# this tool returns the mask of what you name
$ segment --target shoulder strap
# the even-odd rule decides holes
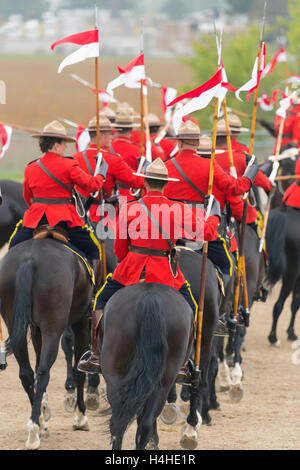
[[[174,248],[174,243],[163,229],[157,220],[156,220],[151,212],[142,199],[139,199],[138,201],[142,207],[144,211],[148,216],[151,221],[158,229],[160,233],[165,239],[168,243],[171,249]]]
[[[183,178],[192,188],[198,194],[204,199],[206,198],[206,194],[199,189],[190,179],[183,170],[176,160],[177,159],[172,159],[170,160],[181,175]]]
[[[93,175],[94,173],[91,167],[87,154],[87,153],[84,149],[83,154],[85,162],[90,174]]]
[[[39,159],[37,162],[37,163],[42,170],[54,181],[60,186],[67,190],[71,193],[73,188],[62,182],[49,171],[43,164]]]

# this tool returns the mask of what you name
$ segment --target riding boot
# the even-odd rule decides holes
[[[177,376],[176,383],[189,385],[191,384],[192,376],[190,369],[191,369],[191,363],[189,358],[191,351],[193,343],[195,332],[195,323],[194,321],[191,331],[188,345],[187,352],[183,366],[180,368]]]
[[[215,331],[213,332],[214,336],[229,336],[229,332],[227,326],[226,318],[224,313],[218,320]]]
[[[101,373],[100,356],[100,345],[99,345],[97,332],[100,325],[101,320],[103,316],[103,309],[97,309],[93,310],[92,317],[92,321],[91,342],[92,350],[85,353],[81,358],[78,364],[77,368],[79,371],[93,374],[96,373]]]
[[[94,271],[95,277],[95,292],[97,293],[99,290],[101,286],[102,274],[102,261],[99,259],[93,259],[92,262],[92,266]]]

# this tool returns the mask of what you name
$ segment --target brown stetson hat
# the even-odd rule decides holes
[[[99,115],[99,128],[100,132],[104,132],[105,131],[107,132],[112,131],[112,125],[110,121],[107,117]],[[89,121],[88,126],[88,131],[95,132],[97,129],[97,121],[96,116]]]
[[[158,158],[153,161],[147,168],[145,174],[141,173],[133,173],[134,175],[147,178],[159,180],[164,181],[180,181],[179,179],[173,178],[169,178],[168,175],[168,171],[166,166],[162,160],[162,159],[158,157]]]
[[[243,132],[249,132],[250,130],[250,129],[243,127],[241,121],[237,115],[233,114],[229,114],[228,116],[228,120],[231,134]]]
[[[135,124],[133,121],[133,116],[128,113],[124,112],[120,112],[122,113],[117,113],[116,119],[114,123],[113,124],[114,127],[119,128],[128,128],[139,127],[139,124]]]
[[[200,128],[193,122],[189,120],[185,121],[187,122],[183,122],[179,128],[178,133],[176,136],[177,141],[178,140],[196,140],[200,138]]]
[[[197,149],[197,154],[200,155],[211,155],[212,151],[212,138],[205,134],[200,137],[200,141],[199,146]],[[218,149],[216,149],[215,152],[217,154],[224,153],[224,150]]]
[[[33,138],[48,137],[58,138],[70,143],[72,143],[76,141],[76,139],[69,136],[67,136],[66,129],[59,121],[55,120],[45,125],[41,133],[35,134],[32,135]]]
[[[100,111],[100,116],[104,116],[106,117],[112,122],[114,121],[116,117],[116,113],[113,109],[108,106],[107,106]]]

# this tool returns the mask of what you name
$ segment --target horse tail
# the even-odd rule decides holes
[[[35,263],[32,257],[26,257],[21,262],[16,273],[15,292],[12,321],[12,325],[9,337],[6,343],[6,350],[8,354],[16,352],[23,346],[26,339],[28,327],[31,320],[32,310],[32,288],[35,270]]]
[[[266,279],[269,286],[273,287],[280,279],[284,273],[286,268],[285,247],[285,236],[286,212],[281,208],[271,210],[268,222],[266,233],[266,248],[268,256],[268,264],[266,272]]]
[[[142,409],[146,401],[160,382],[165,366],[168,348],[166,322],[163,313],[161,298],[155,293],[149,289],[139,296],[136,306],[137,329],[137,335],[135,353],[129,370],[125,380],[118,391],[119,401],[119,405],[116,410],[116,420],[119,428],[125,431],[127,426]]]

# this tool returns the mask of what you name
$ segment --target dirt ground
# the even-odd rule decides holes
[[[286,331],[290,318],[288,301],[279,322],[278,336],[281,340],[281,347],[270,347],[267,340],[270,326],[272,308],[278,292],[278,287],[269,298],[266,304],[256,303],[252,309],[251,322],[246,338],[243,367],[244,377],[243,386],[245,394],[239,403],[232,402],[227,392],[218,393],[218,400],[221,406],[219,410],[211,412],[212,426],[201,425],[197,450],[296,450],[300,448],[300,395],[299,391],[300,363],[300,342],[293,345],[299,349],[292,349],[292,343],[286,340]],[[51,376],[48,388],[48,400],[51,411],[51,418],[48,422],[49,437],[41,440],[41,450],[100,450],[109,449],[109,436],[106,432],[105,420],[98,411],[87,411],[90,428],[89,432],[72,431],[73,416],[64,410],[63,401],[65,393],[64,384],[66,376],[66,366],[63,353],[60,348],[58,357],[51,371]],[[29,402],[19,380],[16,360],[11,355],[8,359],[8,368],[0,374],[0,450],[24,450],[27,437],[26,424],[30,415]],[[181,429],[185,421],[181,417],[172,425],[166,425],[159,418],[158,425],[161,450],[180,450]],[[135,424],[127,430],[124,441],[124,449],[130,450],[134,449]],[[299,316],[296,322],[296,332],[300,330]],[[33,358],[32,345],[30,344],[31,357]]]

